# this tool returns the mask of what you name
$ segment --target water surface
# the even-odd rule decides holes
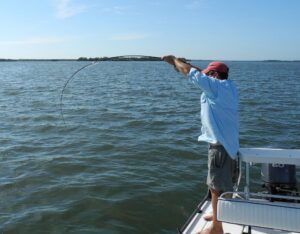
[[[199,103],[200,91],[164,62],[103,62],[85,69],[77,75],[64,92],[63,103],[64,125],[60,113],[60,94],[65,81],[75,71],[87,63],[81,62],[1,62],[0,67],[0,103],[1,107],[0,140],[0,230],[4,233],[174,233],[183,223],[206,192],[205,180],[206,176],[207,148],[206,143],[197,143],[197,137],[200,133]],[[240,141],[242,147],[261,147],[300,148],[299,132],[300,120],[300,62],[229,62],[231,79],[235,81],[240,95]],[[251,182],[257,189],[260,185],[259,168],[255,166],[253,172],[254,178]],[[194,61],[195,66],[205,67],[209,61]]]

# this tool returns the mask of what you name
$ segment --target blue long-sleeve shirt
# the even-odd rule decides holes
[[[238,103],[238,95],[236,87],[233,81],[228,79],[226,80],[219,80],[206,75],[193,68],[192,67],[187,77],[190,81],[203,91],[201,95],[201,118],[202,126],[201,130],[202,134],[199,136],[198,141],[203,141],[214,144],[222,144],[231,158],[235,159],[239,148],[239,126]]]

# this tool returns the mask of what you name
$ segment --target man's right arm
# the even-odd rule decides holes
[[[189,81],[206,93],[209,96],[214,96],[214,93],[216,93],[216,84],[215,86],[216,80],[212,78],[210,78],[206,75],[201,73],[201,69],[185,62],[179,59],[172,55],[170,55],[162,57],[162,60],[174,66],[175,69],[179,72],[188,77]],[[192,71],[190,69],[194,68]]]
[[[201,69],[196,67],[181,60],[172,55],[170,55],[162,57],[162,60],[174,66],[175,69],[179,72],[186,76],[190,71],[190,70],[192,67],[200,71],[201,71]]]

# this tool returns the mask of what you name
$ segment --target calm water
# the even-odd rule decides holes
[[[175,233],[177,228],[181,226],[206,192],[205,184],[207,148],[206,143],[197,143],[197,137],[200,133],[199,104],[200,91],[190,84],[169,66],[162,62],[104,62],[90,67],[78,74],[65,91],[63,102],[64,124],[60,115],[60,93],[64,83],[71,74],[86,63],[76,62],[1,62],[0,67],[0,160],[0,233]],[[300,63],[242,62],[227,62],[231,68],[231,78],[236,82],[240,95],[240,141],[242,147],[267,147],[300,148]],[[254,167],[255,178],[252,182],[255,186],[259,186],[259,169]],[[209,62],[193,62],[203,68]]]

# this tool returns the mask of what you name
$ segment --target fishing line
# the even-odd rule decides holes
[[[78,73],[86,68],[104,61],[151,61],[151,60],[155,61],[159,61],[161,59],[160,57],[141,55],[121,55],[123,56],[106,57],[100,61],[90,63],[83,66],[77,70],[68,78],[63,87],[61,92],[60,99],[60,114],[63,121],[64,125],[66,124],[65,121],[63,113],[63,95],[65,90],[67,86],[75,77]]]

